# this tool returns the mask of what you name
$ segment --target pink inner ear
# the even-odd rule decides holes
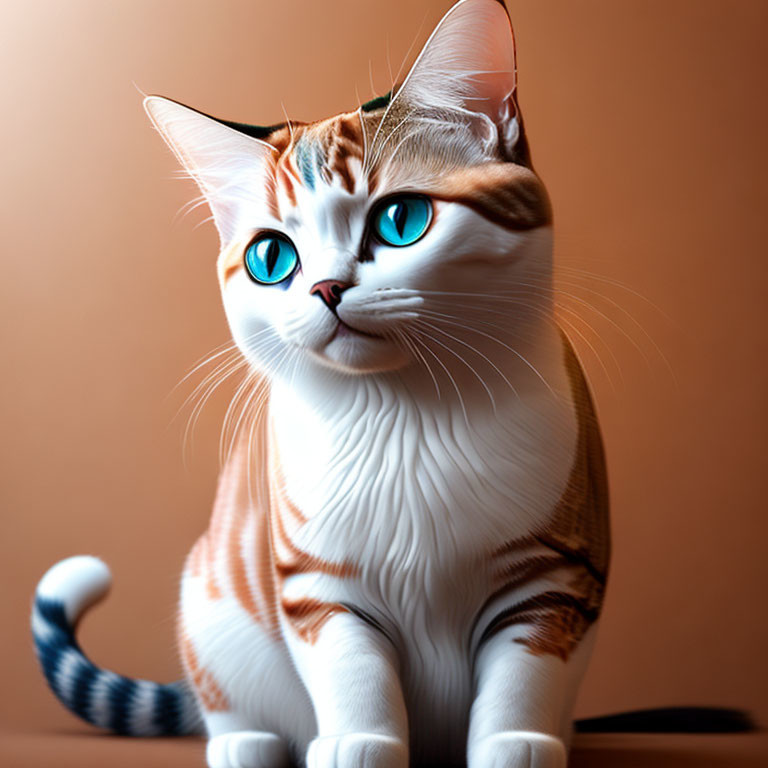
[[[409,102],[427,108],[467,109],[485,114],[495,122],[501,122],[514,116],[514,107],[507,99],[513,92],[516,86],[514,41],[510,22],[504,6],[496,0],[463,0],[449,11],[432,34],[405,81],[400,92]]]

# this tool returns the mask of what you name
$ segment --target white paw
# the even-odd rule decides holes
[[[408,750],[401,740],[374,733],[349,733],[335,736],[320,737],[311,742],[307,755],[307,768],[408,768]]]
[[[206,757],[209,768],[286,768],[289,763],[289,755],[285,742],[275,734],[257,731],[240,731],[221,734],[210,739],[207,744]]]
[[[561,740],[551,735],[532,731],[504,731],[485,738],[472,748],[469,761],[470,768],[566,768],[567,758],[566,748]]]

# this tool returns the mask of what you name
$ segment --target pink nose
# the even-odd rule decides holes
[[[311,295],[317,294],[330,310],[335,313],[335,309],[341,301],[341,294],[347,289],[352,286],[352,283],[335,280],[323,280],[314,284],[310,290]]]

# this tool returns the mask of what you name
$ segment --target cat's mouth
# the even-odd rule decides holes
[[[324,363],[338,370],[358,374],[372,373],[397,369],[408,363],[409,359],[398,346],[385,336],[362,330],[344,321],[336,315],[337,324],[331,335],[324,344],[322,350],[313,350],[314,354]]]
[[[338,323],[335,331],[330,340],[331,341],[337,338],[360,336],[376,339],[383,339],[383,336],[360,330],[349,325],[336,315],[336,318]]]

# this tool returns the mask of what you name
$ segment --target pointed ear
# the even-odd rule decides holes
[[[483,115],[499,129],[499,135],[506,151],[510,154],[521,132],[515,102],[516,74],[514,39],[510,19],[501,0],[461,0],[448,11],[431,35],[395,97],[404,100],[412,108],[445,114],[468,112]]]
[[[211,209],[224,248],[248,225],[244,218],[261,200],[266,206],[269,164],[275,149],[269,144],[249,136],[182,104],[157,96],[150,96],[144,99],[144,107],[152,122],[188,173],[198,184]]]

